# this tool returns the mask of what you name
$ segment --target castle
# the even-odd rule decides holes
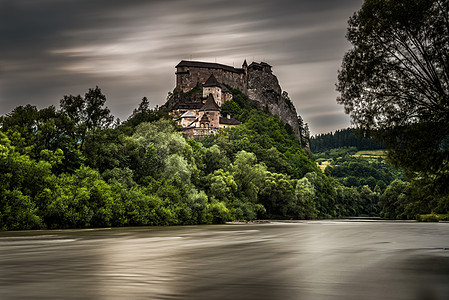
[[[227,87],[238,89],[249,97],[249,100],[257,104],[260,108],[267,109],[271,113],[280,117],[283,121],[291,126],[299,139],[300,133],[295,107],[284,101],[281,95],[282,91],[276,76],[272,74],[272,67],[264,62],[259,63],[253,62],[249,65],[244,61],[241,68],[237,68],[216,63],[182,60],[176,67],[176,95],[168,105],[170,112],[188,135],[194,138],[199,139],[206,135],[216,133],[219,128],[225,128],[239,125],[240,122],[228,116],[221,116],[221,106],[232,98],[232,94]]]
[[[216,63],[211,63],[195,61],[188,61],[182,60],[176,67],[176,87],[180,89],[185,93],[195,87],[199,83],[204,83],[208,80],[209,76],[213,74],[217,81],[225,85],[238,89],[247,95],[248,89],[248,78],[255,70],[263,71],[267,73],[271,73],[271,66],[268,64],[263,62],[259,63],[253,62],[248,67],[246,60],[244,62],[241,69]]]

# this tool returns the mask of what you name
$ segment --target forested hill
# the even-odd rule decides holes
[[[328,169],[323,173],[317,166],[312,156],[304,147],[304,142],[297,139],[291,127],[266,111],[257,109],[247,96],[237,90],[233,91],[233,99],[225,103],[224,112],[241,121],[241,125],[221,130],[198,141],[186,137],[165,108],[150,109],[146,97],[123,124],[115,120],[106,106],[106,97],[97,86],[91,89],[83,96],[64,95],[59,110],[53,106],[40,109],[32,105],[20,106],[0,118],[0,230],[103,227],[116,226],[204,224],[221,223],[234,220],[330,218],[379,214],[378,200],[392,198],[391,191],[399,185],[394,181],[389,187],[378,185],[381,179],[371,166],[365,166],[369,177],[362,180],[337,180],[331,174],[346,176],[341,168]],[[408,211],[399,217],[414,217],[416,212],[428,212],[428,207],[424,206]],[[382,207],[381,215],[398,217],[385,211],[388,203]],[[355,166],[349,162],[348,168],[352,173]]]
[[[371,140],[356,136],[353,130],[349,128],[345,129],[337,130],[333,133],[332,132],[323,134],[316,135],[311,138],[311,151],[314,153],[323,152],[332,149],[336,148],[351,147],[355,147],[359,150],[374,150],[385,149],[384,146]]]
[[[60,108],[50,107],[39,109],[33,105],[20,106],[0,118],[0,230],[51,228],[75,228],[117,226],[200,224],[262,218],[296,218],[338,217],[346,214],[352,204],[344,199],[335,199],[335,189],[331,182],[317,167],[313,159],[296,137],[291,127],[266,111],[256,109],[242,92],[234,91],[233,100],[227,101],[223,110],[243,123],[239,126],[222,130],[199,141],[184,137],[182,130],[164,108],[151,109],[146,97],[123,124],[115,121],[106,105],[106,97],[97,86],[83,95],[67,95],[60,102]]]

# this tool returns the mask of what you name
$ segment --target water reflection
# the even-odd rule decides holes
[[[61,299],[313,299],[446,299],[449,291],[449,223],[431,224],[392,222],[323,222],[314,222],[235,225],[170,227],[160,228],[123,228],[100,230],[80,230],[0,233],[0,299]]]

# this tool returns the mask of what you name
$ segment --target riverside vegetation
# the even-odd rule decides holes
[[[337,181],[342,185],[351,190],[355,198],[359,197],[365,193],[367,189],[374,192],[374,202],[362,202],[363,205],[368,205],[365,210],[371,207],[372,214],[389,219],[414,219],[425,222],[434,221],[448,221],[447,199],[431,192],[431,185],[422,186],[412,177],[402,170],[395,167],[389,162],[388,151],[380,150],[383,146],[363,138],[357,137],[351,129],[342,129],[333,133],[321,134],[311,138],[312,149],[321,151],[314,154],[317,163],[328,177]],[[333,148],[336,144],[340,148]],[[378,150],[365,150],[370,148]]]
[[[303,219],[354,216],[381,216],[391,218],[415,218],[415,214],[431,212],[428,208],[410,200],[414,194],[411,183],[402,180],[402,173],[381,160],[354,156],[357,147],[330,149],[314,154],[318,163],[328,162],[329,166],[323,173],[317,166],[311,153],[306,151],[289,126],[265,111],[257,110],[244,94],[235,91],[235,100],[227,102],[222,110],[243,121],[240,126],[223,130],[200,141],[184,138],[180,129],[172,120],[164,107],[151,109],[145,97],[126,122],[115,121],[106,105],[106,98],[97,86],[83,96],[64,96],[59,110],[52,106],[39,110],[32,105],[20,106],[1,118],[0,147],[1,186],[0,195],[0,229],[7,230],[49,228],[72,228],[116,226],[198,224],[221,223],[231,220],[252,220],[258,218],[286,218]],[[312,138],[312,150],[314,144],[324,145],[324,135]],[[326,135],[327,142],[333,140]]]
[[[106,96],[97,87],[91,89],[83,96],[64,96],[60,103],[60,110],[52,106],[40,110],[30,105],[17,107],[10,113],[0,118],[0,230],[102,227],[108,226],[169,225],[221,223],[232,220],[251,220],[259,218],[302,219],[360,216],[382,216],[388,218],[415,218],[418,213],[431,213],[437,205],[418,193],[411,182],[404,181],[402,173],[385,162],[381,155],[377,158],[353,155],[360,150],[356,147],[328,148],[336,144],[340,134],[321,135],[311,139],[311,145],[321,145],[320,152],[313,155],[304,148],[304,140],[299,141],[290,127],[266,111],[256,109],[244,94],[234,91],[234,99],[224,105],[223,112],[239,119],[243,124],[234,128],[228,128],[198,141],[184,138],[181,128],[175,124],[165,108],[150,109],[148,99],[144,99],[125,122],[115,121],[106,105]],[[348,136],[347,141],[355,141],[349,129],[338,132]],[[316,164],[328,163],[328,167],[321,171]],[[358,148],[366,149],[366,143],[358,141]],[[422,220],[435,219],[432,215]]]
[[[372,138],[386,146],[388,161],[403,170],[407,180],[393,182],[387,192],[391,194],[382,203],[386,217],[411,217],[414,213],[432,212],[436,215],[445,214],[449,211],[449,132],[449,27],[448,17],[449,0],[415,0],[391,1],[365,0],[360,10],[349,19],[346,38],[353,45],[345,54],[338,75],[336,86],[339,96],[336,101],[343,105],[346,113],[351,117],[352,123],[362,136]]]
[[[244,123],[240,126],[223,130],[200,141],[184,138],[180,129],[172,120],[164,107],[151,109],[145,97],[128,119],[122,123],[114,119],[106,105],[106,98],[99,87],[88,90],[85,96],[64,96],[60,103],[60,110],[52,106],[40,110],[30,105],[17,107],[10,113],[1,117],[0,146],[0,229],[7,230],[49,228],[80,228],[87,227],[221,223],[232,220],[252,220],[258,218],[286,218],[303,219],[366,215],[377,215],[379,211],[377,204],[380,194],[388,183],[373,185],[371,178],[349,188],[347,183],[326,175],[318,168],[311,154],[305,150],[289,126],[267,112],[255,108],[244,94],[235,91],[235,100],[228,101],[223,110]]]

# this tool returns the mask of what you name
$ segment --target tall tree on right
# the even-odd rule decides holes
[[[374,137],[389,148],[389,159],[397,166],[401,167],[417,178],[424,179],[443,193],[449,193],[445,183],[449,182],[449,0],[365,0],[361,9],[350,18],[347,36],[353,47],[345,54],[338,76],[337,89],[340,93],[337,102],[344,105],[346,113],[350,114],[353,123],[365,136]]]

